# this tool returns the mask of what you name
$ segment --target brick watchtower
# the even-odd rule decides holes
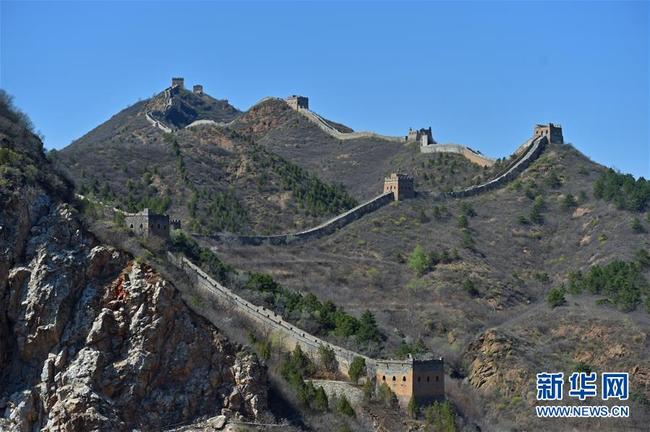
[[[173,77],[171,83],[171,87],[173,88],[177,87],[181,89],[184,89],[184,78],[180,77]]]
[[[377,360],[376,375],[376,382],[378,386],[386,384],[396,396],[401,406],[406,407],[412,397],[418,405],[426,405],[438,400],[444,399],[445,392],[444,377],[444,362],[442,358],[414,359],[410,354],[408,360]]]
[[[549,142],[552,143],[563,144],[563,138],[562,127],[558,124],[551,123],[547,124],[537,124],[534,128],[534,139],[542,136],[546,136]]]
[[[405,174],[392,173],[390,176],[385,178],[384,185],[384,193],[393,192],[395,201],[398,201],[403,199],[412,198],[415,196],[413,177]]]
[[[125,222],[128,229],[140,236],[146,237],[155,236],[165,238],[169,238],[170,226],[171,224],[174,229],[180,229],[180,221],[175,220],[170,223],[169,216],[153,213],[147,208],[142,211],[134,214],[125,214]]]
[[[295,95],[293,95],[286,98],[287,103],[291,108],[295,110],[304,109],[309,109],[309,106],[308,97],[301,96]]]

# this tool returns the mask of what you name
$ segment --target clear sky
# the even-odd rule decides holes
[[[50,149],[63,147],[128,105],[164,89],[173,75],[185,76],[186,84],[202,83],[207,93],[228,100],[242,111],[264,96],[308,95],[312,110],[358,130],[372,130],[383,134],[404,135],[408,127],[432,127],[437,141],[463,143],[494,157],[507,156],[531,134],[534,122],[561,122],[566,140],[598,162],[638,176],[650,177],[649,2],[488,2],[354,3],[90,2],[1,2],[0,86],[15,96],[16,105],[28,113]]]

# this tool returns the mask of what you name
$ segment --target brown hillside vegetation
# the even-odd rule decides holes
[[[457,377],[456,402],[465,406],[466,412],[483,412],[490,429],[519,425],[543,427],[534,420],[534,373],[544,370],[561,370],[568,374],[581,362],[598,371],[631,370],[637,412],[647,414],[650,395],[647,360],[650,355],[647,342],[650,318],[641,303],[632,313],[597,303],[598,296],[567,294],[566,304],[553,309],[544,301],[550,289],[566,283],[569,272],[618,259],[634,260],[637,250],[650,248],[650,238],[630,227],[637,216],[593,197],[593,183],[603,170],[568,145],[552,145],[518,180],[493,192],[461,200],[437,201],[422,197],[387,206],[326,238],[300,245],[273,247],[216,246],[224,260],[240,268],[268,273],[285,286],[345,305],[346,310],[359,314],[367,308],[374,312],[388,339],[386,348],[394,354],[417,348],[418,340],[428,350],[446,356],[453,377]],[[440,257],[449,256],[418,275],[408,266],[409,257],[417,244]],[[476,406],[469,395],[479,395],[484,402]],[[576,205],[566,206],[568,194],[576,197]],[[629,424],[637,424],[648,416],[638,415]],[[541,203],[538,217],[533,216],[537,201]],[[607,423],[595,423],[607,429]]]

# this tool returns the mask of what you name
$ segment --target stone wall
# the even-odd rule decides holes
[[[492,166],[495,161],[470,148],[462,145],[454,144],[431,144],[421,146],[420,149],[421,153],[456,153],[462,155],[472,162],[480,166]]]
[[[524,155],[519,158],[506,172],[495,178],[485,183],[467,188],[459,191],[453,191],[441,195],[455,198],[460,197],[474,196],[487,191],[493,190],[512,180],[528,167],[531,163],[537,159],[544,149],[548,141],[547,138],[542,136],[533,140],[532,143]]]
[[[261,235],[253,235],[249,236],[220,233],[209,237],[210,239],[228,242],[235,242],[248,245],[260,245],[264,244],[279,245],[288,244],[294,242],[319,238],[323,236],[328,235],[368,213],[372,212],[385,205],[393,201],[393,192],[384,193],[313,228],[295,233],[265,236]]]
[[[285,321],[281,316],[270,310],[247,301],[213,279],[184,256],[168,253],[169,260],[183,271],[190,279],[190,284],[176,284],[184,297],[196,300],[188,302],[188,306],[196,313],[217,325],[219,319],[213,315],[217,313],[211,305],[214,301],[221,306],[232,310],[247,321],[259,333],[272,335],[274,342],[279,342],[285,351],[291,351],[297,345],[314,360],[318,359],[320,346],[326,346],[333,350],[337,363],[339,372],[347,376],[350,365],[356,356],[365,360],[368,377],[376,377],[378,385],[385,381],[397,396],[401,406],[406,407],[412,395],[420,402],[427,403],[444,397],[444,364],[442,359],[415,360],[411,358],[404,360],[382,359],[374,359],[330,343],[311,334]]]
[[[179,284],[178,289],[191,296],[197,296],[208,304],[212,301],[216,301],[220,305],[231,308],[254,325],[259,332],[276,335],[286,350],[293,350],[298,344],[304,352],[316,359],[319,347],[323,345],[333,349],[338,363],[340,372],[347,375],[349,366],[355,357],[361,357],[365,359],[368,370],[374,372],[376,363],[373,359],[332,344],[308,333],[294,326],[272,311],[249,302],[236,294],[213,279],[185,257],[168,253],[169,260],[187,274],[191,281],[190,286],[183,286]],[[188,306],[198,314],[210,320],[210,309],[201,306],[201,302],[189,302]]]

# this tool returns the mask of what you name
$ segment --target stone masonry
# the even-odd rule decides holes
[[[537,124],[534,128],[534,139],[542,136],[546,136],[549,142],[555,144],[564,144],[562,129],[561,125],[552,123],[546,124]]]
[[[293,109],[295,110],[304,109],[309,109],[309,107],[308,98],[303,96],[296,95],[292,95],[292,96],[287,97],[286,101],[289,106]]]
[[[180,77],[173,77],[172,80],[171,87],[173,88],[178,87],[181,89],[185,88],[184,87],[184,78]]]
[[[384,193],[393,192],[395,201],[411,198],[415,196],[413,177],[405,174],[392,173],[390,176],[385,178],[384,185]]]
[[[436,141],[433,139],[431,126],[430,128],[423,128],[416,130],[409,128],[408,134],[406,138],[407,142],[419,142],[421,146],[424,146],[432,144],[436,144]]]
[[[395,394],[401,406],[405,409],[412,397],[417,403],[426,404],[436,400],[444,399],[444,360],[440,358],[429,358],[417,359],[410,357],[405,360],[374,359],[332,344],[305,331],[284,320],[281,316],[270,310],[249,302],[212,278],[185,257],[168,253],[169,260],[185,272],[190,278],[191,284],[179,284],[178,289],[182,292],[184,297],[200,299],[188,302],[188,306],[195,312],[209,320],[218,312],[209,305],[214,302],[238,313],[254,328],[262,334],[272,335],[286,350],[293,350],[297,344],[303,351],[313,358],[318,358],[320,346],[330,347],[334,352],[340,372],[347,375],[350,366],[355,357],[362,357],[366,363],[368,377],[375,377],[377,387],[385,382]]]
[[[133,214],[125,214],[125,221],[127,228],[139,236],[146,237],[154,236],[162,238],[169,238],[170,226],[175,229],[180,229],[180,220],[174,220],[170,221],[169,215],[164,215],[153,213],[147,208],[140,212]]]

